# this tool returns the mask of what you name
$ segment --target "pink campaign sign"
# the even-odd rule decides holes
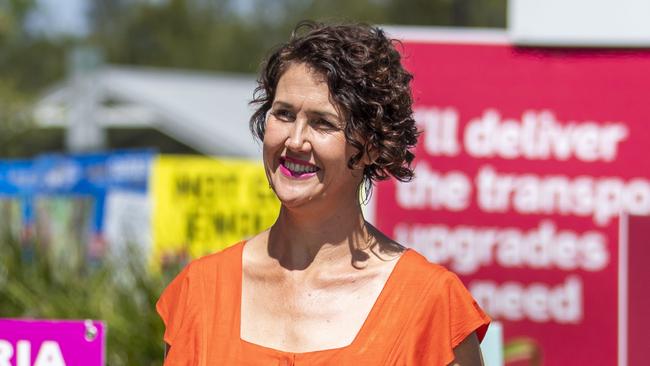
[[[103,366],[105,362],[105,326],[101,321],[51,320],[0,319],[0,366]]]
[[[650,140],[648,90],[650,86],[650,50],[559,49],[518,47],[493,39],[464,37],[453,43],[447,32],[427,41],[424,33],[412,33],[413,39],[403,39],[404,64],[413,74],[414,118],[423,132],[416,148],[415,179],[408,184],[396,184],[393,179],[380,183],[375,192],[376,226],[399,242],[416,248],[430,260],[447,266],[458,274],[487,313],[502,323],[507,366],[524,365],[563,366],[567,365],[624,366],[648,365],[648,271],[650,208]],[[617,222],[620,212],[629,212],[629,245],[622,245]]]

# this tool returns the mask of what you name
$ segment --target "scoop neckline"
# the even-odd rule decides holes
[[[285,351],[244,340],[241,335],[241,315],[243,284],[243,252],[247,241],[243,241],[240,246],[239,251],[239,258],[237,272],[238,277],[238,282],[236,314],[235,324],[237,328],[236,333],[240,343],[264,351],[278,355],[287,356],[305,356],[324,353],[341,351],[352,348],[369,332],[370,323],[374,322],[378,315],[380,306],[386,301],[387,295],[392,287],[396,286],[398,269],[404,261],[403,258],[413,250],[406,248],[398,259],[371,308],[369,312],[351,343],[341,347],[302,352],[293,352]]]

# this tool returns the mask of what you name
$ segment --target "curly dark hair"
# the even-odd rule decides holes
[[[362,158],[364,153],[373,158],[371,163],[364,167],[364,180],[368,183],[393,177],[401,181],[410,181],[414,175],[410,165],[415,155],[409,150],[416,145],[418,133],[412,114],[412,101],[410,83],[413,77],[401,64],[401,58],[393,43],[399,42],[388,38],[381,29],[365,24],[343,24],[331,25],[304,20],[296,26],[289,40],[273,51],[263,65],[251,105],[259,106],[250,119],[250,127],[253,135],[263,141],[266,116],[272,105],[280,78],[291,64],[303,63],[325,76],[332,98],[347,119],[344,131],[346,141],[358,151],[349,159],[347,165],[351,170]]]

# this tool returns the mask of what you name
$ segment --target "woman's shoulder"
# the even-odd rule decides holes
[[[393,240],[370,224],[369,228],[376,239],[377,243],[376,256],[380,258],[384,261],[388,261],[396,257],[400,257],[398,264],[400,275],[404,281],[405,277],[410,277],[409,280],[417,282],[428,282],[432,279],[440,279],[448,277],[454,274],[443,266],[429,261],[426,257],[421,254],[415,249],[405,246]]]
[[[487,329],[490,319],[478,305],[457,275],[440,264],[432,263],[425,257],[413,249],[408,249],[404,254],[401,270],[408,274],[408,278],[403,278],[404,283],[402,287],[408,290],[402,292],[408,294],[402,301],[403,306],[409,308],[408,334],[402,341],[402,352],[406,352],[417,360],[416,364],[449,364],[454,358],[453,349],[472,333],[476,331],[477,336],[482,339]]]
[[[424,256],[412,248],[407,248],[402,255],[404,258],[400,259],[405,262],[403,266],[401,266],[404,272],[409,276],[411,280],[424,283],[431,283],[431,282],[444,284],[458,277],[444,266],[436,263],[431,262]]]
[[[193,273],[215,272],[213,271],[231,267],[235,267],[241,265],[241,257],[245,241],[242,241],[218,251],[193,260],[187,265]]]
[[[232,279],[241,269],[241,254],[244,243],[243,241],[216,252],[200,257],[189,262],[175,277],[168,285],[164,293],[172,293],[184,294],[197,291],[202,292],[205,288],[209,289],[218,282],[231,283],[225,279]],[[177,288],[177,292],[172,290]]]
[[[403,255],[402,262],[399,267],[398,279],[401,284],[401,291],[408,297],[417,298],[419,303],[424,307],[435,306],[439,306],[442,304],[454,303],[460,300],[465,301],[473,301],[465,285],[457,275],[442,265],[430,262],[427,258],[413,249],[407,249]]]
[[[446,340],[439,344],[432,340],[430,346],[434,353],[441,353],[447,364],[453,360],[453,349],[472,332],[476,332],[480,341],[484,336],[490,320],[476,302],[461,280],[456,274],[439,264],[433,263],[414,249],[408,249],[404,254],[401,270],[408,277],[402,277],[402,288],[399,295],[404,294],[403,302],[413,315],[410,324],[414,344],[420,344],[422,334],[429,336],[432,328],[441,330],[440,337],[430,337]],[[428,361],[421,364],[430,364]]]
[[[241,257],[244,241],[242,241],[216,252],[191,260],[181,271],[172,282],[179,282],[183,280],[193,279],[194,280],[213,277],[220,272],[236,270],[241,264]]]
[[[218,291],[234,291],[239,283],[232,281],[241,265],[241,251],[245,242],[241,242],[214,253],[210,254],[191,261],[165,288],[157,303],[157,308],[163,319],[173,312],[183,312],[185,307],[191,306],[196,308],[200,306],[204,299],[215,299],[211,292]]]

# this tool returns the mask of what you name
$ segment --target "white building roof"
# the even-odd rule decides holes
[[[256,86],[255,77],[251,75],[221,74],[160,69],[110,66],[102,68],[92,73],[76,76],[60,85],[45,96],[38,104],[36,110],[37,121],[44,126],[57,126],[68,128],[79,120],[78,113],[82,111],[82,123],[105,127],[149,127],[154,128],[203,153],[210,155],[223,155],[259,158],[261,150],[249,131],[248,120],[254,109],[248,105]],[[91,108],[79,108],[80,103],[86,106]]]

